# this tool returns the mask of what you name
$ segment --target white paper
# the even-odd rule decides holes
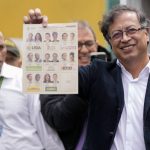
[[[23,35],[23,91],[29,93],[52,94],[78,94],[78,38],[77,23],[66,23],[64,24],[50,24],[45,28],[40,24],[24,24]],[[48,40],[48,35],[50,37]]]

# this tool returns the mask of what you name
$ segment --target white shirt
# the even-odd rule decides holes
[[[49,127],[48,126],[44,121],[42,116],[40,112],[40,106],[39,95],[35,94],[26,94],[22,93],[22,69],[18,68],[8,65],[4,63],[2,69],[1,75],[5,77],[2,84],[0,91],[0,126],[2,127],[2,131],[0,135],[0,149],[5,150],[60,150],[64,150],[63,146],[59,138],[54,130]]]
[[[144,136],[143,129],[143,116],[144,102],[146,91],[147,84],[150,70],[150,62],[149,62],[139,75],[139,77],[135,79],[133,79],[132,75],[118,62],[122,70],[122,79],[124,91],[124,98],[125,104],[117,130],[114,140],[114,142],[111,148],[111,150],[145,150]]]

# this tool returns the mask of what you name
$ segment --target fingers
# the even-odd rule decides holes
[[[24,18],[23,19],[25,24],[43,24],[44,27],[47,26],[48,22],[48,17],[46,16],[42,16],[41,12],[42,11],[38,8],[34,9],[30,9],[28,13],[28,16],[24,16]]]
[[[39,22],[37,17],[36,14],[35,10],[31,9],[30,9],[28,13],[29,18],[29,22],[32,24],[35,24]]]
[[[36,8],[34,12],[35,12],[35,16],[37,16],[37,18],[41,17],[41,10],[38,8]]]
[[[30,24],[30,19],[26,16],[24,16],[23,20],[25,24]]]
[[[48,23],[48,17],[47,16],[43,16],[43,24],[42,22],[43,26],[43,27],[47,27]]]

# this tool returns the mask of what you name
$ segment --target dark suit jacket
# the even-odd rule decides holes
[[[124,95],[122,82],[121,75],[121,71],[120,67],[115,63],[117,62],[112,63],[108,63],[99,61],[98,60],[94,62],[93,63],[93,64],[86,67],[84,67],[80,68],[79,77],[79,82],[80,94],[81,98],[90,100],[89,101],[89,114],[87,130],[87,136],[84,145],[83,150],[110,150],[111,146],[113,142],[118,125],[124,105]],[[150,150],[150,108],[149,110],[150,104],[150,80],[149,78],[148,82],[146,94],[145,98],[144,111],[144,128],[143,126],[144,133],[144,137],[146,148],[148,150]]]

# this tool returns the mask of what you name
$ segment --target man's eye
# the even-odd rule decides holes
[[[78,47],[82,47],[83,44],[79,42],[78,43]]]
[[[88,41],[84,43],[86,44],[84,45],[91,46],[95,43],[92,41]]]
[[[122,32],[117,32],[112,35],[112,39],[117,39],[121,37],[122,36]]]
[[[133,28],[131,28],[127,30],[127,34],[133,34],[137,32],[137,29]]]
[[[86,42],[85,45],[90,46],[91,46],[95,43],[91,42]]]

